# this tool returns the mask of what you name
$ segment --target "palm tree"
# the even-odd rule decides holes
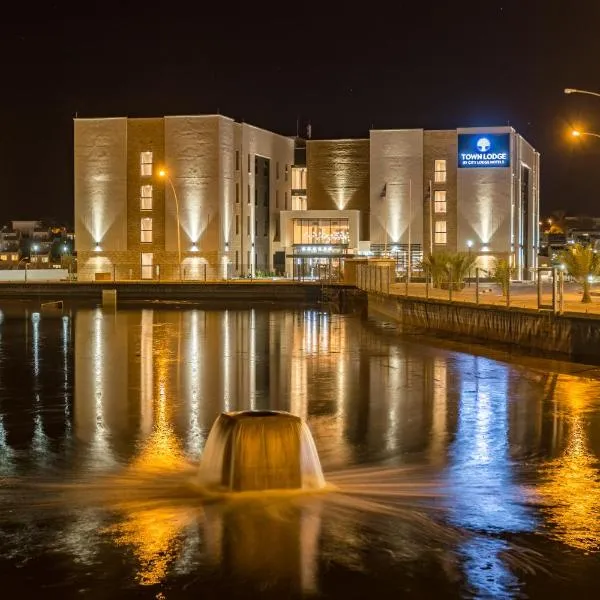
[[[569,274],[578,282],[582,284],[583,288],[583,292],[582,303],[591,303],[590,284],[590,277],[600,274],[600,255],[598,255],[591,245],[575,244],[560,252],[559,259],[566,269]]]
[[[493,280],[501,287],[503,297],[507,295],[508,288],[510,281],[516,270],[514,267],[511,267],[509,261],[504,258],[496,259],[492,276]]]
[[[432,283],[433,287],[440,287],[441,283],[447,279],[447,266],[451,259],[451,256],[447,251],[439,250],[429,255],[423,259],[422,264],[423,270],[429,273],[432,279]]]
[[[440,287],[447,282],[449,287],[451,280],[453,289],[460,289],[465,278],[476,261],[476,257],[470,253],[458,252],[460,253],[452,253],[442,250],[435,252],[424,259],[422,264],[424,269],[429,272],[432,278],[432,283],[434,287]]]

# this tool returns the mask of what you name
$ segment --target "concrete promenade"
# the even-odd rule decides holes
[[[516,309],[527,309],[538,310],[538,299],[536,283],[512,283],[510,292],[509,303],[497,284],[479,283],[479,306],[486,306],[508,307]],[[451,298],[449,291],[430,287],[426,289],[425,283],[394,283],[389,286],[389,295],[423,299],[427,298],[469,304],[477,304],[475,283],[468,285],[461,291],[452,291]],[[581,302],[582,295],[581,286],[570,283],[565,283],[563,296],[562,313],[576,313],[600,317],[600,284],[597,293],[592,286],[592,304],[585,304]],[[543,283],[541,299],[543,305],[548,306],[552,304],[552,292],[550,283]],[[556,304],[560,307],[559,298]]]

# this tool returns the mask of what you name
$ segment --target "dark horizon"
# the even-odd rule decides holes
[[[0,220],[50,218],[73,223],[73,117],[158,117],[171,114],[219,113],[285,135],[295,135],[298,118],[301,135],[310,121],[313,139],[366,137],[370,128],[452,129],[470,126],[511,125],[541,153],[541,215],[563,208],[570,214],[599,214],[594,201],[600,186],[600,140],[589,138],[574,142],[567,137],[572,125],[594,132],[600,131],[600,98],[564,95],[565,86],[600,91],[600,77],[595,72],[595,59],[600,57],[600,40],[594,31],[600,19],[600,6],[588,7],[578,13],[573,3],[554,2],[552,7],[534,0],[525,7],[513,0],[501,5],[398,7],[391,13],[368,12],[327,16],[306,4],[290,15],[266,6],[261,14],[212,8],[210,15],[176,3],[168,8],[172,18],[128,2],[104,3],[102,12],[83,14],[60,2],[27,15],[7,15],[0,27],[5,87],[0,103],[7,120],[0,145],[0,176],[4,183]]]

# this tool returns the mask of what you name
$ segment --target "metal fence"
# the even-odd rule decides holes
[[[396,277],[393,266],[373,264],[357,265],[357,287],[372,294],[442,300],[459,303],[470,303],[478,305],[502,306],[510,308],[526,308],[551,311],[557,315],[567,311],[572,312],[600,313],[600,298],[592,290],[593,302],[589,304],[581,303],[581,286],[571,279],[563,270],[549,267],[542,267],[532,271],[533,280],[529,281],[514,281],[498,282],[489,277],[488,273],[480,269],[474,269],[473,276],[458,280],[453,278],[450,271],[448,278],[434,286],[430,275],[426,270],[419,278]]]

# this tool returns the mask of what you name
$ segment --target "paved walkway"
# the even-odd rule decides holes
[[[600,316],[600,296],[596,296],[592,289],[592,304],[585,304],[581,302],[582,293],[580,286],[573,284],[565,284],[563,303],[563,312],[575,312],[591,314]],[[510,307],[534,309],[538,308],[537,288],[535,284],[512,284],[510,295]],[[507,306],[507,299],[502,295],[499,287],[495,284],[480,284],[479,305],[502,306]],[[426,294],[433,299],[449,300],[449,291],[430,287],[427,291],[424,283],[408,283],[408,296],[421,298],[425,298]],[[473,283],[460,291],[452,291],[452,302],[476,303],[475,283]],[[390,295],[405,296],[407,292],[407,287],[405,283],[390,284]],[[551,288],[550,284],[543,284],[542,289],[542,304],[550,306],[552,301]]]

